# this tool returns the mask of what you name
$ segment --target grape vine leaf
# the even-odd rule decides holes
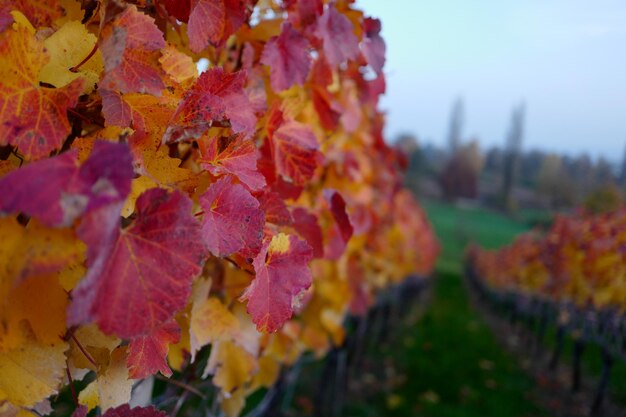
[[[295,236],[281,233],[267,240],[259,253],[254,259],[253,266],[257,275],[240,299],[248,301],[247,309],[259,331],[273,332],[279,329],[293,314],[293,305],[297,296],[311,285],[312,277],[308,264],[313,259],[313,251],[310,245]]]
[[[65,24],[57,31],[44,40],[44,45],[51,58],[39,72],[39,81],[58,87],[63,87],[80,78],[84,79],[84,93],[90,93],[99,79],[104,67],[101,51],[97,50],[92,57],[85,62],[76,70],[71,70],[91,53],[97,42],[96,36],[88,32],[85,26],[77,21],[70,21]]]
[[[298,234],[306,240],[312,248],[314,258],[321,258],[324,256],[323,233],[316,215],[311,213],[306,208],[298,207],[291,212],[294,220],[294,227]]]
[[[70,132],[71,128],[66,113],[68,109],[74,107],[83,88],[83,80],[77,80],[62,88],[49,88],[40,86],[38,76],[40,71],[49,60],[49,56],[42,41],[37,38],[32,27],[27,27],[19,22],[0,33],[0,126],[0,146],[10,144],[16,146],[26,159],[39,159],[47,156],[52,151],[59,148]]]
[[[223,391],[228,394],[241,387],[250,380],[258,365],[255,359],[248,351],[229,340],[220,342],[214,345],[206,368],[203,376],[210,374],[214,374],[213,383]]]
[[[231,34],[237,31],[242,24],[247,21],[252,12],[252,7],[257,0],[192,0],[187,29],[188,31],[190,49],[195,53],[199,53],[209,45],[219,46],[225,42]]]
[[[136,6],[132,5],[105,25],[101,33],[99,45],[104,59],[105,74],[100,84],[100,88],[127,93],[135,92],[142,93],[147,93],[158,96],[165,87],[162,79],[162,75],[158,60],[160,50],[166,46],[162,33],[156,25],[154,19],[138,11]]]
[[[303,185],[312,178],[322,159],[322,155],[318,150],[319,146],[316,138],[311,128],[304,124],[291,119],[286,119],[283,113],[278,107],[274,107],[269,117],[267,129],[271,152],[275,163],[277,172],[290,181],[297,185]]]
[[[227,256],[233,253],[241,251],[244,256],[252,257],[258,253],[262,243],[265,218],[263,211],[259,207],[259,203],[241,184],[233,184],[232,177],[228,176],[221,178],[209,187],[207,191],[200,197],[199,202],[204,211],[204,217],[202,223],[202,235],[209,251],[216,256],[220,257]]]
[[[129,375],[131,379],[142,379],[154,374],[159,371],[166,377],[172,376],[172,372],[167,363],[166,358],[170,344],[176,343],[180,340],[181,332],[179,327],[175,320],[171,320],[153,332],[152,334],[134,339],[130,342],[127,363],[129,370]]]
[[[232,339],[240,329],[239,322],[232,312],[217,298],[212,297],[201,300],[193,309],[191,315],[190,330],[190,337],[191,353],[193,357],[198,350],[210,343],[214,343],[218,341]]]
[[[342,239],[347,243],[353,235],[354,230],[346,210],[346,202],[340,193],[334,190],[326,189],[328,190],[324,190],[324,196],[330,206],[331,213],[340,231]]]
[[[317,21],[316,36],[322,40],[325,57],[332,66],[337,66],[347,60],[355,59],[359,55],[358,40],[353,31],[354,27],[350,20],[343,14],[338,11],[335,6],[331,4],[325,10],[323,14]]]
[[[266,184],[265,178],[257,169],[258,152],[253,141],[245,138],[244,134],[238,134],[227,138],[223,137],[214,137],[207,140],[202,140],[198,142],[201,156],[198,161],[200,162],[201,166],[215,176],[227,174],[231,174],[235,176],[251,190],[255,191],[263,188]]]
[[[123,404],[118,407],[107,410],[101,417],[167,417],[167,414],[152,407],[138,407],[132,408],[127,404]]]
[[[109,219],[97,219],[81,226],[79,234],[89,247],[87,277],[73,290],[73,301],[68,310],[68,319],[71,325],[95,320],[103,332],[125,338],[132,338],[149,335],[171,319],[177,311],[183,308],[191,292],[191,281],[200,273],[206,250],[203,244],[199,224],[191,214],[192,201],[179,191],[170,192],[156,188],[144,192],[136,202],[137,217],[130,226],[122,230],[111,226]],[[112,219],[113,224],[119,223],[119,219]]]
[[[0,398],[7,400],[15,406],[31,407],[56,392],[63,379],[66,364],[64,352],[67,348],[67,343],[58,343],[51,346],[34,343],[28,343],[19,348],[4,352],[0,352]]]
[[[386,46],[384,41],[380,34],[382,25],[379,19],[367,18],[363,22],[363,28],[365,35],[361,44],[361,48],[364,56],[368,63],[377,74],[382,74],[383,67],[385,63]]]
[[[193,86],[189,89],[181,101],[167,128],[163,138],[165,144],[187,139],[197,139],[216,122],[221,124],[228,123],[231,127],[234,133],[242,133],[250,134],[254,132],[256,124],[256,117],[252,109],[250,101],[244,89],[246,77],[245,71],[226,73],[222,67],[214,67],[200,75]]]
[[[260,208],[265,212],[266,222],[281,226],[291,226],[294,222],[294,220],[285,203],[285,202],[277,192],[271,191],[266,191],[256,196],[260,204]]]
[[[78,150],[71,150],[55,157],[35,162],[11,172],[0,180],[0,212],[23,212],[38,219],[44,224],[54,226],[72,224],[75,219],[86,213],[111,204],[123,202],[130,190],[130,181],[133,175],[132,162],[128,148],[125,144],[97,141],[90,156],[81,167],[77,165]]]
[[[308,76],[312,63],[312,58],[309,50],[310,46],[308,40],[298,31],[293,28],[289,22],[283,24],[280,35],[276,37],[272,37],[265,46],[261,58],[261,62],[270,67],[270,75],[271,85],[274,90],[279,91],[285,90],[296,84],[303,84]]]

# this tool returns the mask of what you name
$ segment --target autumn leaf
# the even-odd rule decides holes
[[[324,255],[324,250],[323,233],[318,221],[317,215],[311,213],[304,208],[298,207],[291,212],[294,220],[294,227],[298,234],[306,240],[313,249],[313,256],[316,258],[322,258]]]
[[[303,84],[307,77],[311,68],[312,60],[309,50],[310,46],[308,41],[301,33],[295,30],[288,22],[282,25],[281,34],[277,37],[272,37],[265,46],[261,59],[262,63],[270,67],[271,83],[273,90],[280,91],[290,88],[293,84]]]
[[[283,112],[279,108],[274,108],[267,126],[268,136],[273,158],[276,166],[276,171],[287,179],[298,185],[302,185],[312,178],[318,165],[321,161],[321,155],[318,149],[317,139],[311,129],[307,126],[294,120],[284,118]]]
[[[138,407],[132,408],[127,404],[123,404],[118,407],[107,410],[101,417],[168,417],[164,412],[160,411],[153,407]]]
[[[77,21],[69,21],[44,41],[45,48],[51,58],[39,72],[39,81],[58,87],[63,87],[78,79],[83,79],[84,93],[90,93],[99,79],[104,68],[101,51],[97,50],[85,63],[81,62],[90,55],[97,42],[97,37],[88,32],[85,26]],[[76,70],[72,71],[71,69],[81,63],[83,64]]]
[[[18,10],[26,16],[31,24],[35,27],[51,26],[51,23],[62,15],[63,9],[57,0],[40,0],[34,2],[30,0],[0,0],[0,9],[9,11]]]
[[[73,292],[73,301],[69,308],[68,319],[71,324],[95,321],[105,333],[125,338],[132,338],[149,335],[170,320],[178,310],[184,307],[191,291],[191,280],[200,273],[205,254],[199,225],[191,214],[191,200],[177,191],[170,193],[163,189],[151,189],[141,195],[136,204],[137,212],[136,220],[124,230],[111,229],[106,219],[87,224],[78,232],[91,250],[88,256],[88,274]]]
[[[260,207],[265,213],[266,222],[281,226],[289,226],[293,224],[294,220],[284,201],[278,193],[273,191],[266,191],[261,194],[256,196],[260,204]]]
[[[220,179],[210,187],[199,199],[200,204],[204,211],[204,215],[202,223],[202,235],[208,249],[216,256],[225,256],[241,251],[244,256],[252,257],[256,255],[260,249],[262,242],[265,219],[263,211],[259,207],[259,203],[241,184],[233,184],[232,177],[227,176]]]
[[[49,60],[49,56],[45,49],[44,43],[36,37],[33,30],[18,22],[0,33],[0,126],[0,145],[10,144],[19,148],[20,152],[28,159],[39,159],[48,155],[52,151],[59,148],[70,132],[71,128],[66,113],[68,109],[74,107],[80,94],[83,90],[83,81],[78,79],[63,88],[39,87],[39,73]]]
[[[0,211],[9,213],[20,212],[35,217],[47,225],[70,225],[79,217],[86,213],[111,204],[122,204],[130,190],[130,181],[133,175],[131,158],[127,146],[121,144],[97,141],[88,159],[79,167],[77,160],[78,151],[72,150],[55,157],[33,163],[11,172],[0,180],[0,195],[4,196],[0,202]]]
[[[4,399],[17,406],[26,407],[31,407],[40,401],[55,393],[60,385],[65,374],[65,357],[64,353],[68,345],[60,342],[51,346],[34,343],[25,344],[20,348],[5,352],[0,354],[0,398]]]
[[[266,184],[265,178],[257,169],[258,152],[253,141],[244,137],[243,133],[226,138],[214,137],[207,140],[202,140],[198,142],[201,156],[198,160],[203,168],[207,170],[212,174],[216,176],[227,174],[231,174],[235,176],[251,190],[261,190]]]
[[[154,23],[154,19],[138,11],[136,7],[132,5],[105,26],[102,31],[99,44],[104,60],[105,75],[100,84],[101,88],[124,93],[147,93],[158,96],[165,87],[158,61],[159,57],[158,51],[165,47],[165,42],[162,33]]]
[[[358,45],[358,40],[353,31],[353,26],[349,19],[337,10],[335,6],[331,4],[325,10],[323,14],[317,21],[317,25],[315,33],[322,41],[324,54],[329,63],[333,66],[337,66],[347,60],[351,60],[357,57],[359,52]]]
[[[197,67],[191,58],[191,57],[180,51],[173,45],[169,44],[161,51],[162,55],[159,59],[159,62],[164,70],[172,80],[178,83],[184,83],[197,77],[198,73]]]
[[[240,325],[238,320],[219,299],[212,297],[200,301],[192,310],[190,327],[192,358],[198,350],[210,343],[214,343],[221,340],[232,340],[240,329]]]
[[[199,53],[209,45],[219,46],[244,23],[250,17],[255,0],[191,0],[191,9],[189,13],[188,25],[187,29],[189,38],[190,47],[193,52]]]
[[[380,34],[382,24],[379,19],[367,18],[363,22],[363,28],[365,35],[363,41],[362,39],[361,47],[364,56],[368,63],[377,74],[381,74],[385,61],[386,46],[384,41]]]
[[[160,371],[164,376],[168,377],[173,374],[167,363],[166,359],[170,344],[176,343],[180,340],[181,332],[179,327],[175,320],[172,320],[161,327],[155,330],[152,334],[134,339],[129,343],[129,352],[127,362],[129,370],[129,376],[133,379],[143,379]]]
[[[197,81],[186,94],[175,112],[163,137],[163,142],[167,144],[181,140],[198,138],[215,123],[229,123],[234,133],[242,133],[251,134],[255,131],[256,120],[249,99],[244,90],[246,75],[244,71],[229,73],[225,72],[223,68],[215,67],[201,74]]]
[[[257,363],[255,359],[251,354],[241,347],[230,341],[224,341],[215,344],[213,348],[206,368],[203,376],[214,374],[213,383],[223,391],[228,394],[241,387],[251,379],[253,374],[257,368]]]
[[[334,190],[324,190],[324,196],[330,206],[331,213],[340,231],[342,239],[347,243],[353,235],[354,230],[346,210],[346,202],[339,192]]]
[[[248,301],[247,309],[259,331],[273,332],[277,330],[292,316],[294,303],[297,296],[311,285],[312,277],[308,264],[313,258],[312,248],[305,242],[292,235],[287,235],[281,233],[268,240],[253,261],[256,276],[241,298]]]

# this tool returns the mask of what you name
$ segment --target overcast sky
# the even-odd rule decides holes
[[[357,4],[368,14],[381,19],[387,46],[387,94],[381,105],[388,112],[387,137],[392,140],[399,132],[413,132],[423,141],[445,144],[452,104],[456,97],[462,96],[465,104],[465,124],[463,137],[478,137],[483,145],[501,144],[507,131],[512,107],[523,100],[526,104],[526,124],[525,149],[536,148],[573,154],[588,151],[594,156],[603,155],[615,161],[621,159],[626,143],[626,0],[473,0],[357,0]]]

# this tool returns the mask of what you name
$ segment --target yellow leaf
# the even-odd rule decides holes
[[[243,390],[237,390],[228,396],[224,395],[220,395],[220,401],[221,399],[220,407],[226,417],[238,417],[243,409],[245,405],[246,396]]]
[[[198,350],[209,343],[213,343],[219,340],[226,340],[232,338],[238,332],[240,328],[238,319],[226,308],[219,299],[213,297],[208,299],[204,299],[196,308],[195,304],[191,315],[191,322],[190,331],[191,339],[192,358]]]
[[[281,368],[279,363],[272,356],[264,355],[258,359],[258,372],[254,376],[247,392],[252,393],[257,389],[263,387],[269,388],[274,385],[278,377]]]
[[[225,341],[214,344],[203,378],[210,374],[214,374],[213,383],[221,389],[226,394],[230,394],[236,389],[241,387],[250,380],[257,369],[257,364],[256,360],[251,354],[241,347],[229,341]]]
[[[60,29],[45,40],[44,45],[49,54],[50,60],[41,70],[39,74],[39,80],[59,88],[67,85],[77,78],[84,78],[84,94],[92,91],[103,70],[103,60],[99,49],[74,72],[69,69],[79,64],[93,51],[97,41],[97,37],[88,32],[84,25],[78,21],[72,21],[64,24]]]
[[[115,348],[120,344],[120,340],[116,337],[104,334],[94,323],[81,326],[75,330],[73,339],[70,342],[70,350],[68,354],[68,362],[74,367],[80,369],[89,369],[95,371],[108,368],[111,360],[111,355]],[[92,360],[97,364],[93,365]]]
[[[51,346],[33,343],[29,343],[5,353],[0,353],[0,400],[6,400],[14,405],[22,407],[31,407],[56,392],[64,376],[66,343],[61,343]]]
[[[160,64],[164,70],[172,79],[178,83],[182,83],[196,78],[198,74],[197,72],[197,68],[190,56],[182,52],[169,43],[162,51],[162,55],[159,59]]]
[[[100,405],[103,412],[107,410],[129,402],[130,400],[132,385],[132,380],[129,379],[129,373],[126,364],[126,359],[127,355],[125,347],[119,347],[114,350],[111,355],[111,361],[105,372],[97,377]]]
[[[59,282],[58,273],[66,267],[82,261],[85,247],[70,230],[45,228],[32,219],[25,228],[12,218],[2,218],[0,222],[0,319],[4,324],[0,329],[0,351],[7,351],[20,346],[23,341],[34,338],[43,343],[55,343],[65,331],[65,310],[68,296]]]
[[[128,369],[126,365],[126,358],[127,356],[126,347],[118,347],[111,353],[111,360],[108,366],[101,372],[99,372],[97,378],[86,387],[79,395],[79,402],[91,409],[99,405],[103,413],[107,410],[129,402],[131,396],[132,382],[129,378]]]
[[[100,404],[98,386],[98,381],[93,381],[79,393],[78,399],[80,404],[86,406],[90,410],[91,410]]]

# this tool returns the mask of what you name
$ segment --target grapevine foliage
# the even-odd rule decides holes
[[[470,252],[470,259],[478,274],[492,288],[531,294],[557,302],[570,302],[580,307],[591,307],[597,310],[608,309],[623,311],[626,306],[626,292],[624,284],[626,273],[626,262],[624,256],[624,245],[626,234],[626,210],[622,208],[614,212],[596,215],[580,213],[568,216],[561,215],[557,216],[550,229],[543,235],[533,232],[520,235],[512,244],[497,251],[489,251],[473,248]]]
[[[376,107],[385,87],[383,68],[385,47],[378,20],[366,17],[347,0],[261,0],[136,0],[0,0],[0,300],[0,412],[42,413],[62,386],[89,375],[91,381],[77,395],[76,417],[98,406],[106,416],[161,415],[155,409],[128,409],[133,382],[159,373],[168,378],[205,358],[204,378],[211,378],[224,413],[237,416],[250,393],[273,384],[282,367],[294,363],[306,350],[321,355],[344,338],[342,323],[347,314],[363,314],[380,290],[412,273],[429,274],[438,249],[421,209],[401,184],[402,158],[383,141],[384,117]],[[199,75],[197,61],[208,63],[208,69]]]

